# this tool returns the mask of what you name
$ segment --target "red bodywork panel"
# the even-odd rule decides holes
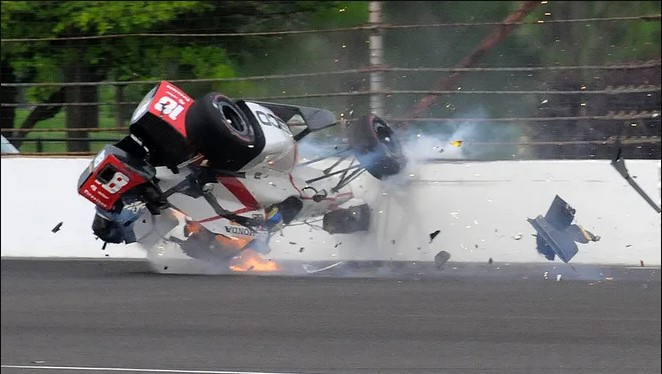
[[[83,196],[101,208],[108,211],[112,209],[116,202],[121,198],[122,194],[139,185],[148,182],[138,171],[122,162],[114,154],[104,155],[100,154],[90,165],[91,173],[79,188],[79,194]],[[106,155],[102,159],[98,160],[100,156]]]
[[[151,103],[148,111],[152,114],[174,127],[180,134],[186,138],[185,116],[187,111],[194,102],[194,100],[174,85],[166,81],[162,81]]]

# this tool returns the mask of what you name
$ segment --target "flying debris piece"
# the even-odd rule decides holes
[[[344,262],[340,261],[322,268],[318,268],[312,265],[306,264],[302,264],[303,269],[309,274],[314,274],[329,270],[338,266],[342,264]]]
[[[342,242],[339,242],[335,244],[334,247],[335,248],[337,248],[340,244],[341,246]]]
[[[488,263],[489,264],[491,264],[489,265],[493,264],[493,259],[491,258],[489,258]]]
[[[437,230],[429,234],[430,239],[430,243],[432,243],[432,242],[440,232],[440,230]]]
[[[105,250],[108,243],[109,242],[104,242],[103,247],[102,245],[102,250]]]
[[[625,161],[622,157],[622,149],[620,146],[620,140],[617,139],[616,145],[617,149],[613,157],[612,156],[611,164],[619,173],[633,188],[657,213],[661,213],[661,209],[653,200],[635,181],[630,175],[625,165]]]
[[[449,144],[455,147],[456,147],[460,148],[458,147],[462,146],[463,142],[462,140],[456,140],[449,143]]]
[[[58,223],[51,231],[54,233],[57,233],[59,231],[63,224],[63,222]]]
[[[302,253],[304,251],[305,247],[300,247],[299,252]]]
[[[438,269],[442,269],[443,265],[451,258],[451,256],[448,252],[444,251],[440,251],[435,257],[434,260],[435,264]]]
[[[574,209],[560,197],[556,195],[548,211],[544,217],[540,215],[533,219],[527,218],[527,220],[537,232],[536,240],[538,252],[543,255],[549,260],[553,261],[557,255],[563,262],[567,263],[578,253],[578,248],[575,242],[586,244],[590,241],[597,241],[601,238],[593,234],[579,225],[571,224],[574,219],[576,210]]]

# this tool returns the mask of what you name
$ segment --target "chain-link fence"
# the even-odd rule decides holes
[[[2,48],[30,48],[35,44],[73,45],[83,51],[129,38],[144,46],[168,43],[174,48],[189,48],[190,42],[220,44],[232,39],[275,38],[290,49],[253,66],[253,74],[228,77],[166,72],[151,79],[96,79],[95,71],[79,71],[75,82],[54,75],[50,81],[10,79],[3,60],[1,118],[2,134],[23,153],[89,155],[126,135],[132,110],[144,94],[163,78],[176,84],[196,98],[210,91],[221,91],[233,97],[320,107],[334,111],[341,120],[350,121],[367,112],[377,112],[399,129],[404,139],[426,138],[432,146],[461,139],[467,157],[481,159],[584,158],[610,158],[617,141],[625,146],[625,157],[660,159],[660,45],[645,52],[628,50],[626,43],[606,47],[599,41],[618,30],[637,30],[643,25],[660,30],[660,14],[639,14],[583,18],[559,16],[544,2],[521,2],[520,6],[497,21],[492,14],[479,14],[467,22],[427,22],[420,18],[432,4],[417,1],[398,14],[399,2],[371,2],[370,17],[363,25],[346,28],[226,33],[202,32],[180,33],[143,33],[51,38],[2,38]],[[533,8],[524,12],[526,3]]]

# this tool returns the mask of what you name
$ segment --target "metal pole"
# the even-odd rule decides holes
[[[377,71],[384,66],[382,30],[379,26],[381,25],[381,1],[369,1],[369,22],[371,26],[376,26],[372,31],[369,39],[370,65],[373,70],[370,74],[370,91],[382,91],[384,88],[384,71]],[[384,116],[384,95],[372,93],[370,97],[370,108],[371,112],[379,116]]]

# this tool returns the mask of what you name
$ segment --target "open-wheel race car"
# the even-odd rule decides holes
[[[171,83],[163,81],[146,94],[132,115],[128,135],[121,140],[102,149],[78,179],[78,192],[97,206],[92,226],[94,234],[105,242],[116,243],[138,242],[147,246],[164,239],[177,243],[186,255],[199,260],[226,263],[246,249],[268,254],[270,240],[274,232],[293,222],[316,217],[321,218],[323,229],[330,233],[349,233],[368,230],[371,208],[365,203],[347,206],[354,197],[348,185],[365,171],[380,180],[398,173],[406,166],[406,159],[392,128],[378,116],[367,114],[350,124],[340,123],[330,111],[316,108],[245,100],[233,100],[220,93],[213,92],[195,100]],[[332,126],[341,126],[342,133],[330,152],[305,162],[299,159],[299,142],[307,135]],[[149,224],[150,229],[138,235],[135,229],[136,222]]]

